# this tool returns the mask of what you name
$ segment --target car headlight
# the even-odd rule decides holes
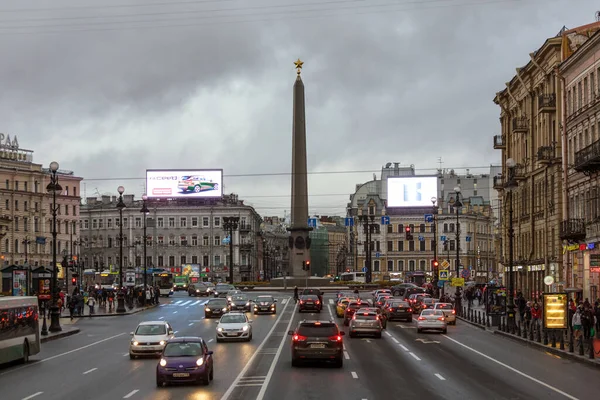
[[[198,289],[195,291],[198,293],[201,291]]]
[[[205,312],[209,312],[210,310],[210,308],[206,307],[205,310]]]
[[[244,332],[247,331],[248,331],[249,327],[248,325],[244,325],[242,329]]]
[[[246,306],[250,306],[250,302],[248,302],[247,301]]]
[[[165,359],[161,359],[159,363],[161,365],[159,366],[165,367],[167,365],[167,361]]]
[[[223,308],[222,311],[227,311],[227,308]]]
[[[204,359],[203,358],[199,358],[196,362],[196,363],[198,366],[202,366],[204,362]]]
[[[219,293],[215,291],[214,294],[216,295],[220,294]]]
[[[132,343],[134,346],[138,346],[139,343],[136,341],[132,341]]]
[[[163,340],[158,343],[162,346],[165,345],[166,342]]]
[[[219,327],[217,327],[217,331],[220,332],[224,331],[223,330],[223,328]]]

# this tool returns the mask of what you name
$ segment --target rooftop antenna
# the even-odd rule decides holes
[[[442,170],[442,166],[443,164],[442,157],[438,157],[439,171],[440,173]]]

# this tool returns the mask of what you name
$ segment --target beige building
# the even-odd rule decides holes
[[[548,290],[561,290],[566,287],[561,240],[567,239],[564,235],[563,179],[561,161],[564,143],[561,138],[563,124],[561,124],[563,88],[558,69],[562,61],[568,57],[565,45],[579,46],[565,38],[571,31],[564,29],[557,36],[548,39],[537,51],[530,54],[530,60],[525,66],[518,68],[515,76],[506,84],[506,88],[495,95],[494,102],[500,106],[501,134],[494,137],[494,148],[502,150],[502,173],[496,177],[494,186],[500,193],[502,201],[502,262],[505,272],[509,272],[509,206],[508,201],[511,197],[506,187],[508,174],[506,161],[511,158],[516,162],[515,175],[517,185],[512,192],[513,224],[514,234],[513,269],[515,290],[522,291],[527,298],[533,298]],[[546,286],[543,281],[545,276],[553,276],[554,286]],[[591,29],[599,24],[595,23],[578,29]],[[508,284],[508,274],[505,280]]]
[[[600,91],[600,34],[596,24],[592,24],[592,30],[586,29],[565,32],[567,54],[573,53],[561,66],[559,70],[565,87],[563,127],[566,134],[563,139],[564,177],[566,188],[564,195],[565,216],[561,236],[565,240],[564,255],[567,268],[566,281],[569,288],[580,290],[582,298],[589,298],[592,302],[598,298],[598,289],[600,282],[600,187]]]
[[[33,151],[20,148],[16,137],[12,139],[0,133],[0,191],[2,212],[1,255],[3,265],[22,265],[26,263],[32,266],[50,266],[52,262],[52,195],[47,193],[46,187],[50,182],[49,170],[33,162]],[[64,191],[56,197],[57,207],[57,245],[58,263],[62,260],[64,250],[69,255],[75,254],[79,236],[78,227],[80,197],[79,192],[81,178],[74,176],[73,172],[58,169],[59,183]],[[62,279],[62,271],[59,271],[59,279]]]

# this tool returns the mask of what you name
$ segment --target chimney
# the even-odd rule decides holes
[[[101,198],[102,204],[109,204],[110,202],[110,196],[103,195]]]

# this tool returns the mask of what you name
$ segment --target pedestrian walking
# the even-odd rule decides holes
[[[88,300],[89,313],[90,319],[92,316],[95,312],[96,299],[93,297],[89,297]]]

